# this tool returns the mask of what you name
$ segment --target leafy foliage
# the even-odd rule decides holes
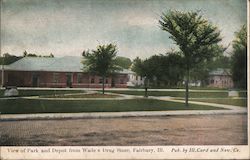
[[[216,26],[212,25],[209,21],[205,19],[197,12],[190,12],[172,11],[172,10],[166,13],[162,13],[161,20],[159,20],[160,26],[163,31],[167,31],[170,35],[169,39],[172,39],[179,48],[184,59],[186,72],[186,104],[188,107],[188,85],[190,73],[190,69],[196,67],[206,61],[210,60],[217,55],[217,49],[221,47],[217,43],[221,41],[220,32]]]
[[[111,44],[107,44],[109,45],[99,45],[96,50],[92,50],[92,52],[86,51],[84,51],[82,55],[84,58],[82,63],[84,64],[85,70],[97,75],[102,76],[107,76],[113,73],[118,70],[120,70],[120,67],[118,67],[116,60],[117,49],[115,45]]]
[[[150,85],[154,85],[158,86],[162,83],[164,83],[164,85],[174,85],[176,86],[178,82],[180,82],[184,74],[183,65],[183,59],[180,54],[176,53],[168,53],[165,55],[154,55],[148,58],[149,59],[142,60],[138,57],[133,61],[132,70],[138,74],[139,75],[145,78],[144,85],[145,83],[145,89]],[[145,95],[147,95],[147,91],[145,90]]]
[[[125,57],[117,56],[116,59],[117,63],[116,61],[117,65],[118,65],[123,68],[125,69],[129,69],[132,63],[130,59]]]
[[[216,26],[214,26],[196,12],[188,12],[186,13],[178,11],[171,11],[167,13],[163,13],[159,22],[161,26],[161,29],[170,33],[170,37],[179,47],[186,61],[187,68],[193,68],[196,64],[205,61],[203,60],[208,60],[216,56],[217,52],[216,51],[219,47],[217,43],[221,41],[220,32]]]
[[[88,51],[83,51],[82,55],[84,59],[83,59],[82,63],[84,64],[84,70],[96,75],[100,76],[104,79],[102,80],[103,86],[103,95],[104,93],[104,88],[105,78],[109,75],[110,75],[116,71],[120,70],[121,68],[117,65],[116,60],[117,49],[116,45],[112,44],[109,44],[105,45],[99,45],[96,50]]]
[[[1,56],[0,59],[0,64],[3,65],[1,64],[5,65],[8,65],[15,62],[16,61],[22,58],[22,57],[9,54],[10,53],[4,53],[2,58]]]
[[[239,88],[243,88],[246,89],[247,87],[247,30],[246,25],[243,25],[239,32],[236,32],[235,35],[235,40],[233,41],[233,45],[232,64],[232,74],[235,87]]]
[[[136,57],[133,61],[131,70],[133,71],[138,75],[143,77],[144,76],[143,67],[143,60],[138,57]]]
[[[23,57],[45,57],[52,58],[55,56],[51,53],[48,55],[43,55],[45,56],[34,54],[36,53],[29,53],[25,50],[23,53]]]

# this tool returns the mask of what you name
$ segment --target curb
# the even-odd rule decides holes
[[[50,120],[71,119],[81,119],[100,118],[117,118],[138,117],[145,117],[174,116],[182,116],[203,115],[221,115],[242,114],[247,114],[247,112],[245,111],[225,110],[210,110],[206,111],[202,110],[188,111],[183,110],[181,111],[149,111],[129,112],[105,112],[100,113],[96,112],[88,113],[56,113],[30,114],[8,114],[0,115],[1,122],[2,121],[7,121],[28,120]]]

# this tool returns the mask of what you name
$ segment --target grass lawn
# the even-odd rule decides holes
[[[219,98],[217,97],[223,98],[227,98],[228,96],[228,92],[223,92],[223,91],[221,92],[189,92],[189,97],[192,98]],[[151,96],[163,96],[180,97],[185,97],[185,91],[148,91],[148,95]],[[110,91],[108,92],[116,93],[132,95],[143,95],[146,93],[143,91]],[[246,97],[246,92],[241,92],[239,93],[241,97]]]
[[[29,99],[25,99],[19,98],[21,99],[10,99],[0,100],[0,111],[4,114],[10,114],[33,113],[66,113],[89,112],[111,112],[134,111],[158,111],[181,110],[210,110],[223,109],[221,108],[207,106],[191,104],[188,108],[184,106],[184,103],[172,102],[168,102],[159,100],[149,99],[141,99],[119,100],[76,100],[72,101],[62,100],[45,100]]]
[[[62,94],[77,93],[84,93],[84,91],[80,90],[52,90],[54,89],[48,90],[20,90],[22,89],[18,90],[19,94],[18,98],[19,97],[26,96],[34,96],[49,95]],[[0,97],[4,97],[4,90],[0,90]]]
[[[119,95],[103,94],[99,93],[95,93],[93,94],[80,94],[70,95],[66,95],[60,94],[62,95],[58,94],[60,95],[55,95],[41,96],[39,97],[46,98],[113,98],[120,97]]]
[[[190,101],[196,101],[205,102],[214,103],[223,104],[234,105],[238,106],[247,107],[247,99],[234,99],[230,98],[220,99],[207,99],[203,98],[205,99],[190,99]]]

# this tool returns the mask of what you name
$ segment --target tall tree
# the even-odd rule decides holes
[[[105,45],[99,45],[96,50],[88,51],[83,51],[82,56],[83,56],[83,60],[82,62],[84,66],[84,69],[89,72],[102,77],[102,92],[104,95],[105,82],[105,78],[110,75],[116,71],[120,70],[120,67],[117,66],[116,61],[117,48],[116,45],[112,44],[109,44]]]
[[[220,36],[220,32],[217,27],[213,25],[207,20],[202,17],[199,13],[195,12],[170,11],[166,13],[162,13],[161,19],[159,22],[161,29],[170,33],[170,38],[178,45],[181,52],[184,58],[185,62],[186,77],[185,80],[186,91],[185,102],[187,107],[188,105],[189,89],[188,85],[189,81],[189,74],[191,69],[198,65],[198,64],[210,59],[215,56],[214,48],[217,48],[218,44],[221,40]]]
[[[232,62],[232,74],[235,87],[240,88],[246,89],[247,87],[247,29],[246,25],[243,25],[239,32],[236,32],[235,35],[235,39],[233,42],[233,47]]]

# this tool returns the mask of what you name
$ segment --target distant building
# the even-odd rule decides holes
[[[209,82],[208,86],[210,87],[227,88],[232,88],[233,86],[232,74],[231,74],[229,69],[225,69],[219,68],[215,70],[210,72],[209,75],[209,79],[208,84]]]
[[[140,86],[144,85],[144,78],[140,76],[139,76],[135,73],[131,71],[132,72],[128,74],[129,78],[129,81],[127,83],[128,86]]]
[[[11,64],[4,67],[4,85],[7,86],[30,87],[61,87],[86,88],[90,87],[97,88],[102,87],[102,78],[98,76],[83,71],[83,64],[81,63],[82,57],[65,56],[67,57],[54,58],[36,57],[25,57]],[[130,80],[130,75],[135,74],[132,71],[125,69],[110,76],[105,79],[105,87],[109,88],[112,87],[127,87],[127,84]],[[2,76],[0,76],[1,81]]]

